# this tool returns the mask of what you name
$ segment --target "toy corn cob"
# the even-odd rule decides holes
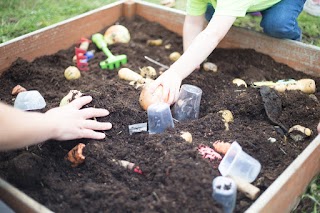
[[[316,89],[315,81],[312,79],[304,79],[296,80],[291,79],[287,80],[280,80],[276,82],[269,81],[255,82],[251,85],[254,87],[258,87],[267,86],[273,88],[278,91],[281,92],[283,92],[287,90],[299,90],[305,93],[312,94],[310,93],[315,93]]]
[[[114,56],[109,49],[108,50],[107,44],[104,40],[104,36],[102,34],[98,33],[97,33],[92,36],[92,40],[96,45],[97,47],[103,51],[108,58],[100,63],[100,67],[103,69],[108,69],[113,70],[111,69],[119,68],[121,64],[122,65],[127,63],[127,56],[125,55],[120,55]]]

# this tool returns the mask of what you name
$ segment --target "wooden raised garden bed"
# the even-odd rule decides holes
[[[167,30],[171,31],[172,35],[181,36],[185,13],[184,12],[155,5],[140,1],[119,1],[109,5],[26,35],[0,45],[0,73],[4,75],[12,65],[19,66],[19,63],[30,63],[41,57],[57,54],[57,58],[62,58],[71,52],[65,48],[72,48],[79,41],[79,37],[90,37],[93,33],[100,32],[121,19],[120,23],[132,23],[137,15],[145,21],[155,23]],[[246,59],[252,54],[258,54],[262,61],[274,61],[284,68],[293,69],[302,72],[297,76],[313,76],[317,78],[316,82],[320,84],[320,48],[294,41],[275,39],[262,34],[244,29],[233,27],[219,46],[218,54],[225,55],[234,50],[241,52],[236,57],[242,54],[247,55]],[[315,131],[309,144],[305,144],[302,151],[293,161],[263,192],[258,199],[247,207],[245,212],[289,212],[296,206],[301,195],[309,183],[320,171],[320,138]],[[50,207],[43,203],[42,205],[6,182],[1,179],[0,188],[0,198],[18,212],[50,212]],[[206,137],[205,141],[209,142],[208,135],[216,139],[211,131],[207,136],[195,132],[195,140]],[[170,130],[164,138],[155,138],[166,143],[167,138],[178,133]],[[154,192],[153,196],[157,202],[168,202]],[[193,75],[188,81],[195,84],[200,78]],[[99,149],[98,145],[92,145],[89,156],[94,155],[94,150]],[[128,212],[141,210],[141,206],[131,208]],[[124,91],[118,91],[121,95],[129,91],[133,93],[129,88]],[[188,210],[194,212],[200,211],[201,207]],[[116,136],[108,135],[110,141],[115,140]],[[112,74],[106,78],[115,79],[116,74]],[[119,112],[119,118],[123,113],[129,116],[130,112]],[[203,120],[207,122],[214,118],[218,118],[214,116]],[[114,130],[111,134],[116,134],[117,125],[114,125]],[[80,177],[82,173],[80,170],[74,170]],[[226,138],[233,139],[232,135],[225,134]],[[153,207],[155,211],[161,212],[161,208]],[[170,173],[169,167],[175,167],[169,164],[166,172]],[[250,114],[250,110],[242,109],[245,113]],[[145,167],[147,173],[150,168],[146,163]],[[145,135],[141,138],[142,142],[149,135]],[[182,52],[181,42],[177,47]],[[120,207],[113,207],[115,211],[119,211]],[[205,109],[212,114],[215,110]],[[254,153],[254,149],[248,148],[249,152]],[[319,98],[319,88],[315,94]],[[184,199],[192,199],[195,194]],[[315,125],[319,120],[319,116],[316,121],[312,121]],[[50,94],[57,101],[58,97]],[[119,137],[124,137],[119,130]],[[143,117],[144,111],[138,113]],[[218,123],[215,128],[220,131]],[[130,45],[125,48],[136,48]],[[162,179],[155,174],[154,178]],[[64,151],[71,148],[64,147]],[[194,154],[190,154],[190,158],[194,157]],[[312,126],[314,131],[317,126]],[[90,187],[84,189],[90,191]],[[58,82],[55,86],[60,87]],[[221,68],[225,65],[221,63]],[[17,76],[16,80],[21,78]],[[139,38],[142,40],[147,38]]]

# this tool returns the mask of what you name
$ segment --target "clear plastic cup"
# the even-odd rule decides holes
[[[31,91],[26,91],[18,93],[14,103],[14,107],[23,110],[34,110],[43,109],[46,105],[46,103],[42,95],[36,90],[29,90]]]
[[[202,94],[202,90],[198,87],[193,85],[185,84],[181,86],[180,93],[178,99],[174,105],[173,110],[173,117],[178,120],[180,121],[197,119],[199,116],[200,103]]]
[[[212,196],[214,200],[223,206],[223,209],[224,213],[232,213],[235,207],[237,191],[237,187],[236,184],[233,179],[232,179],[228,177],[219,176],[215,178],[214,179],[212,184],[213,190]]]
[[[220,163],[218,168],[222,176],[226,176],[228,175],[242,178],[244,180],[250,183],[252,183],[256,178],[260,172],[261,168],[261,164],[255,159],[254,158],[243,151],[241,146],[235,141],[234,141]]]
[[[164,132],[167,128],[173,128],[174,126],[172,115],[171,113],[169,104],[161,102],[162,103],[156,103],[149,106],[147,110],[148,118],[148,128],[149,134],[153,134],[160,133]]]

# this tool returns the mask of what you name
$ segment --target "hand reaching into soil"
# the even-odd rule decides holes
[[[183,80],[176,72],[172,71],[169,69],[156,79],[155,81],[151,83],[150,88],[150,92],[153,93],[157,88],[157,87],[161,85],[163,87],[162,92],[162,100],[167,103],[171,105],[172,104],[178,99],[179,94],[179,90],[182,80]]]
[[[87,108],[81,109],[81,108],[92,101],[92,97],[88,96],[84,96],[79,98],[64,106],[51,109],[45,113],[31,112],[27,112],[19,110],[0,102],[0,150],[6,150],[20,148],[45,141],[50,139],[63,140],[67,140],[83,138],[101,139],[105,138],[105,134],[101,132],[96,132],[96,130],[108,130],[112,128],[111,122],[99,122],[95,120],[91,120],[90,118],[107,116],[110,113],[104,109]]]
[[[97,132],[94,130],[108,130],[112,128],[111,123],[107,122],[99,122],[90,118],[107,116],[109,113],[106,109],[88,108],[80,109],[85,105],[92,101],[92,96],[84,96],[76,99],[70,103],[62,107],[52,109],[46,112],[45,115],[50,122],[55,123],[56,127],[51,139],[62,140],[69,140],[83,138],[101,139],[105,138],[105,134],[101,132]]]
[[[203,31],[203,18],[199,16],[195,16],[187,15],[185,20],[184,27],[183,35],[184,39],[184,52],[182,56],[170,66],[170,68],[153,82],[153,91],[155,91],[158,86],[161,85],[163,86],[163,100],[169,104],[173,104],[178,98],[179,90],[182,80],[191,74],[210,54],[224,37],[227,33],[236,19],[236,16],[219,16],[221,15],[216,16],[214,15],[209,23]],[[202,27],[195,27],[199,24]]]

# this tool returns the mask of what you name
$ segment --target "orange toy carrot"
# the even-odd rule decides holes
[[[16,85],[12,90],[12,95],[17,95],[18,93],[26,91],[26,89],[20,85]]]
[[[231,145],[231,143],[226,142],[218,140],[214,142],[213,141],[213,146],[215,150],[216,151],[221,154],[225,155],[230,147]]]
[[[85,146],[85,144],[79,143],[78,145],[73,148],[69,151],[67,156],[64,158],[70,162],[72,167],[76,167],[81,164],[85,161],[85,157],[82,153]]]

